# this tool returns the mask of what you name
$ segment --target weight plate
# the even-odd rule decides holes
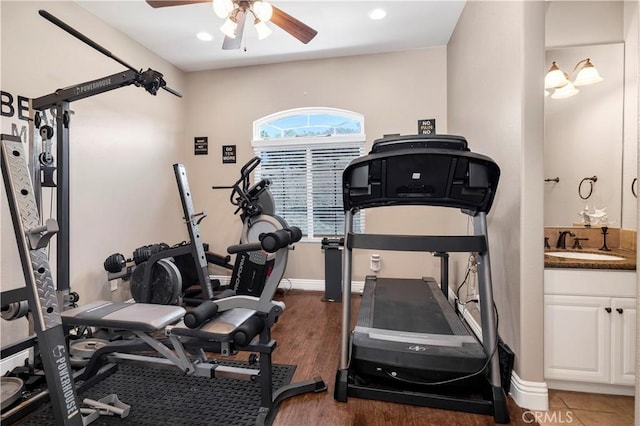
[[[180,272],[176,265],[171,261],[167,259],[162,259],[157,262],[157,269],[154,269],[152,289],[152,303],[163,304],[167,305],[172,304],[177,304],[180,295],[182,291],[182,280]]]
[[[0,377],[0,409],[3,410],[8,407],[18,399],[21,395],[22,390],[24,386],[24,382],[20,378],[6,377]]]
[[[149,300],[145,303],[162,304],[177,304],[180,295],[182,290],[182,280],[180,272],[174,263],[167,259],[162,259],[154,264],[151,279],[149,295]],[[143,286],[145,270],[147,266],[147,262],[143,262],[134,269],[131,279],[131,292],[134,299],[138,302],[144,302],[142,299]]]
[[[109,341],[102,339],[90,338],[88,339],[75,340],[70,343],[70,353],[72,357],[81,358],[91,358],[96,351],[109,344]]]

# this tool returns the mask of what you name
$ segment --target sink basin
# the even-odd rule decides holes
[[[565,258],[585,260],[613,261],[625,260],[625,258],[618,256],[604,254],[594,253],[568,252],[547,252],[544,254],[551,256]]]

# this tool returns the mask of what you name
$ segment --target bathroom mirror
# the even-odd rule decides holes
[[[589,213],[605,209],[611,227],[635,228],[635,208],[636,200],[631,191],[631,182],[636,175],[637,130],[632,147],[629,142],[629,134],[625,121],[631,121],[630,114],[637,116],[637,109],[630,111],[633,96],[637,106],[637,79],[633,90],[629,90],[629,78],[625,83],[625,69],[631,64],[637,65],[637,40],[625,40],[625,13],[632,13],[622,2],[548,2],[546,19],[546,48],[545,63],[548,69],[554,60],[573,82],[578,72],[574,66],[588,57],[604,80],[596,84],[575,87],[580,92],[570,97],[555,100],[551,89],[545,99],[544,184],[545,197],[544,226],[572,226],[582,221],[581,212],[587,209]],[[635,49],[629,49],[629,43],[635,43]],[[630,58],[630,51],[636,56]]]

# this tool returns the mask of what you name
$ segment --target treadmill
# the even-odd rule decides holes
[[[345,403],[349,396],[491,415],[497,423],[509,423],[505,392],[502,387],[498,351],[497,317],[494,308],[488,245],[486,216],[494,199],[501,170],[491,158],[470,151],[465,137],[449,135],[408,135],[386,137],[375,141],[369,154],[352,161],[343,172],[343,200],[345,215],[345,238],[343,272],[343,307],[340,366],[337,372],[334,399]],[[473,218],[474,235],[444,236],[365,234],[353,232],[353,216],[362,209],[402,205],[455,207]],[[441,258],[441,285],[432,278],[404,279],[366,277],[357,323],[352,331],[351,322],[352,249],[364,249],[429,252]],[[448,257],[450,252],[477,252],[478,264],[478,283],[482,330],[481,340],[473,334],[448,300]]]

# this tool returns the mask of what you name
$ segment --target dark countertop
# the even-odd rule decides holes
[[[589,260],[566,258],[545,255],[544,262],[545,268],[570,268],[593,269],[628,270],[636,270],[636,250],[621,249],[617,248],[610,251],[600,251],[596,249],[585,248],[581,250],[573,250],[569,249],[565,250],[551,249],[545,250],[545,253],[559,251],[605,254],[618,256],[626,258],[623,260],[608,261],[596,260]]]

